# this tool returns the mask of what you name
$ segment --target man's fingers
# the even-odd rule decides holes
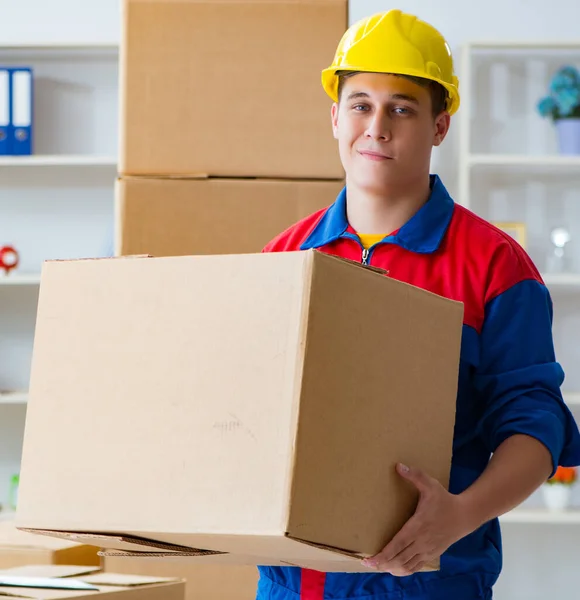
[[[380,559],[376,569],[383,571],[387,571],[393,568],[400,568],[405,567],[406,564],[415,560],[417,557],[416,543],[413,543],[406,548],[389,561],[382,559]]]
[[[431,490],[437,481],[418,468],[413,467],[409,467],[400,463],[397,466],[398,473],[413,484],[419,492],[425,492]]]
[[[404,571],[410,574],[413,574],[418,572],[425,566],[426,562],[422,555],[416,555],[406,563],[403,566]]]
[[[380,563],[384,564],[389,562],[414,543],[415,539],[414,531],[413,518],[411,518],[381,552],[373,557],[364,560],[363,562],[365,566],[376,567]]]

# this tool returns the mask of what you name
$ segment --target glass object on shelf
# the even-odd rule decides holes
[[[559,227],[552,230],[550,234],[550,239],[553,246],[552,252],[548,257],[546,268],[548,273],[562,273],[570,271],[570,257],[567,255],[565,247],[571,240],[570,232],[565,228]]]
[[[19,480],[19,474],[14,474],[11,478],[9,492],[9,507],[12,511],[16,510],[18,498]]]

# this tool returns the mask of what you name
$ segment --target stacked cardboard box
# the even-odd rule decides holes
[[[331,132],[330,103],[320,84],[320,71],[330,63],[338,41],[347,27],[347,0],[179,0],[125,0],[121,73],[122,89],[120,178],[118,188],[116,253],[165,255],[258,252],[273,237],[304,216],[331,204],[342,186],[343,172]]]
[[[330,102],[320,86],[320,71],[330,63],[336,45],[347,26],[347,0],[229,0],[223,3],[212,0],[125,0],[122,63],[122,96],[120,177],[117,184],[116,253],[162,256],[259,252],[269,240],[302,218],[332,203],[342,186],[343,172],[331,133]],[[252,567],[155,563],[110,558],[116,570],[185,575],[188,599],[225,597],[238,600],[254,598],[258,572]]]
[[[133,575],[100,572],[98,567],[89,567],[50,565],[32,565],[0,570],[0,598],[23,598],[31,600],[73,600],[90,597],[100,600],[184,600],[185,583],[181,580],[174,578],[148,577]]]
[[[158,577],[179,578],[185,580],[185,600],[255,600],[257,583],[257,569],[253,567],[236,565],[200,565],[188,559],[150,559],[125,557],[105,556],[103,560],[103,567],[106,572],[148,575],[153,574]]]

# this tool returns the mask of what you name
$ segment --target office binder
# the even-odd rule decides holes
[[[32,154],[33,117],[33,86],[32,69],[28,68],[13,68],[11,74],[12,110],[11,109],[12,125],[12,136],[11,153],[14,155],[28,155]]]
[[[11,88],[10,77],[10,71],[6,68],[0,66],[0,155],[6,155],[11,154],[10,148],[11,144],[11,117],[10,113],[11,97],[10,86]]]

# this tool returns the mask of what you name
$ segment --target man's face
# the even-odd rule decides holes
[[[446,111],[434,118],[429,90],[405,78],[386,74],[360,73],[347,78],[344,83],[339,103],[332,106],[332,120],[334,136],[338,141],[340,155],[349,183],[371,193],[379,193],[391,191],[403,191],[406,184],[428,175],[432,148],[442,142],[449,128],[449,116]]]

